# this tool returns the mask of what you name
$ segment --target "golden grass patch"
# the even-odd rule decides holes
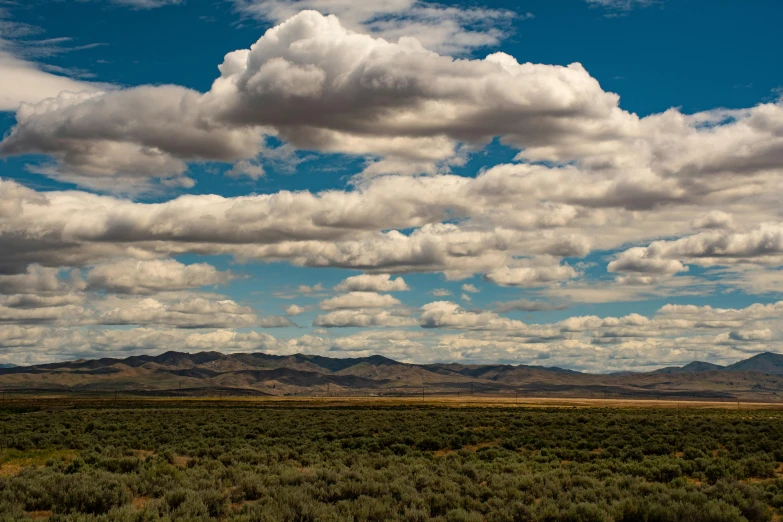
[[[184,468],[188,466],[189,462],[193,461],[192,457],[182,456],[174,456],[172,462],[175,466]]]
[[[145,508],[149,503],[153,501],[153,499],[149,497],[137,497],[133,498],[132,503],[133,507],[140,510]]]
[[[501,443],[498,441],[493,441],[489,442],[480,443],[475,445],[465,445],[460,449],[474,452],[474,453],[481,449],[485,448],[498,447]],[[438,457],[442,457],[457,453],[460,450],[450,449],[441,449],[433,452],[433,456]]]
[[[76,458],[78,454],[77,450],[62,449],[26,450],[7,449],[0,451],[0,475],[5,476],[17,476],[24,468],[44,466],[48,460],[61,460],[70,461]]]
[[[25,467],[19,464],[7,463],[0,465],[0,476],[16,476],[20,474]]]
[[[152,457],[156,454],[154,451],[146,450],[134,450],[134,455],[138,458],[142,460],[147,460]]]

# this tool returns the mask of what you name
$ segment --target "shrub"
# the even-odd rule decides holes
[[[113,475],[102,472],[92,471],[94,472],[70,475],[64,475],[57,482],[52,494],[52,510],[56,513],[75,513],[102,514],[131,501],[131,495],[125,484]]]

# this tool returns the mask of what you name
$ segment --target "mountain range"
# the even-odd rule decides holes
[[[225,354],[218,352],[183,353],[167,352],[156,356],[142,355],[120,359],[108,358],[0,368],[0,389],[13,393],[55,392],[70,393],[108,393],[119,392],[144,395],[259,395],[282,396],[362,395],[463,394],[508,394],[538,396],[657,398],[694,398],[724,400],[760,400],[776,402],[783,399],[783,354],[763,353],[727,366],[695,361],[681,367],[669,367],[642,373],[589,374],[561,368],[523,365],[415,364],[402,363],[379,355],[360,358],[337,358],[299,354],[283,356],[260,353]]]

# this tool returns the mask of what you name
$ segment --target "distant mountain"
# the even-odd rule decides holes
[[[668,367],[655,370],[655,373],[667,374],[678,373],[698,372],[717,371],[726,368],[722,366],[702,361],[694,361],[682,367]]]
[[[734,372],[753,371],[761,372],[766,374],[783,375],[783,355],[774,353],[766,352],[738,362],[726,367],[725,370]]]
[[[4,369],[13,368],[17,367],[17,366],[13,364],[9,364],[3,363],[5,364],[0,364],[0,369]]]
[[[102,393],[121,390],[127,393],[179,395],[308,395],[341,394],[408,395],[424,392],[444,394],[495,393],[559,396],[650,398],[693,398],[712,399],[783,400],[783,355],[768,353],[758,355],[726,367],[699,361],[649,372],[620,372],[612,374],[589,374],[556,367],[500,364],[480,365],[450,363],[432,364],[406,364],[379,355],[357,358],[333,358],[315,355],[274,355],[262,353],[225,354],[215,351],[190,354],[170,351],[161,354],[73,361],[22,367],[0,366],[0,389],[32,391]]]
[[[691,372],[715,371],[724,369],[726,367],[708,362],[698,361],[694,361],[682,367],[683,371]]]

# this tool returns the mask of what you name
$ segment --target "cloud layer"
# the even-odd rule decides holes
[[[128,330],[68,328],[34,325],[0,325],[0,360],[33,363],[86,355],[114,356],[170,349],[188,351],[208,350],[216,346],[227,352],[258,350],[276,354],[307,353],[329,353],[335,355],[358,356],[379,353],[402,360],[418,361],[515,362],[546,361],[545,365],[554,365],[592,371],[624,370],[632,365],[636,370],[685,363],[698,359],[728,362],[778,346],[783,337],[778,318],[783,311],[783,302],[732,309],[676,305],[663,306],[652,318],[634,314],[618,317],[576,316],[551,324],[529,324],[504,318],[490,312],[470,312],[451,302],[433,302],[418,310],[418,318],[399,316],[387,311],[365,314],[348,310],[332,313],[318,320],[324,326],[419,326],[415,331],[389,329],[334,336],[324,333],[279,339],[267,333],[250,332],[244,333],[226,329],[208,331],[149,327]]]
[[[580,315],[539,325],[519,313],[556,313],[578,304],[684,297],[720,291],[772,293],[783,265],[783,217],[778,194],[783,190],[783,102],[776,100],[748,108],[685,114],[676,109],[641,117],[622,108],[618,94],[605,91],[580,63],[564,66],[524,63],[502,52],[479,59],[448,56],[494,43],[501,34],[475,29],[507,15],[501,11],[434,6],[411,0],[363,3],[310,0],[235,1],[240,12],[277,23],[250,47],[227,54],[211,89],[203,93],[173,84],[101,90],[46,73],[0,49],[0,70],[11,70],[27,100],[16,113],[16,124],[0,144],[3,156],[42,154],[48,159],[29,166],[35,172],[82,186],[80,190],[35,190],[7,178],[0,182],[0,359],[38,361],[78,354],[154,350],[164,346],[193,350],[219,340],[227,350],[378,352],[406,360],[527,361],[550,357],[560,365],[589,369],[623,369],[633,360],[651,366],[708,358],[721,361],[756,351],[781,350],[780,303],[725,309],[668,304],[649,317]],[[110,193],[193,186],[187,170],[193,162],[221,162],[229,175],[261,176],[263,154],[294,157],[302,150],[362,157],[367,168],[343,190],[285,191],[231,197],[192,194],[145,203]],[[304,267],[350,269],[360,273],[287,292],[283,316],[262,314],[264,296],[240,299],[222,293],[239,275],[205,263],[181,261],[192,256],[228,256],[237,263],[282,262]],[[515,159],[461,177],[451,172],[495,138],[515,152]],[[279,340],[261,329],[297,327],[288,316],[324,331]],[[438,273],[447,281],[462,281],[451,289],[419,287],[417,273]],[[448,300],[421,301],[426,293],[446,299],[453,291],[475,310]],[[484,298],[497,287],[515,294],[503,302]],[[592,2],[621,11],[645,2]],[[133,2],[137,8],[155,7],[156,2]],[[41,92],[24,87],[34,77]],[[328,9],[332,16],[299,9]]]

